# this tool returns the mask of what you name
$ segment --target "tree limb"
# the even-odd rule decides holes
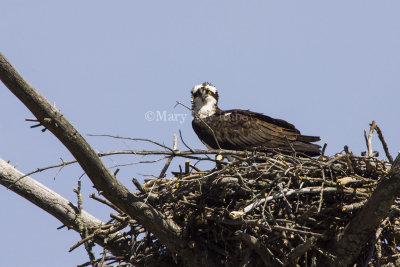
[[[363,247],[375,232],[376,229],[387,215],[396,197],[400,196],[400,155],[398,155],[393,164],[390,173],[381,181],[369,199],[361,210],[349,223],[342,234],[338,239],[333,247],[332,253],[337,256],[335,263],[331,263],[331,266],[349,266],[357,259]]]
[[[210,261],[210,257],[195,254],[184,241],[181,235],[181,228],[171,220],[166,218],[158,211],[151,206],[143,202],[125,187],[122,183],[117,180],[107,167],[106,167],[87,142],[59,110],[54,107],[31,85],[23,78],[0,52],[0,79],[17,98],[30,110],[40,123],[55,135],[71,153],[88,176],[97,190],[106,198],[144,226],[147,230],[151,232],[164,244],[173,252],[181,254],[188,262],[192,261],[195,257],[199,258],[199,263]]]
[[[18,194],[55,217],[66,226],[77,231],[79,231],[76,221],[76,217],[78,213],[78,208],[71,202],[35,180],[27,176],[19,182],[15,183],[23,174],[0,158],[0,184],[7,188],[9,185],[14,184],[11,188],[12,191]],[[124,238],[120,234],[116,233],[106,242],[100,236],[96,236],[94,239],[96,243],[110,251],[116,256],[124,256],[124,251],[129,251],[130,248]],[[83,209],[81,215],[82,224],[89,228],[98,228],[104,224],[103,222],[85,211]]]

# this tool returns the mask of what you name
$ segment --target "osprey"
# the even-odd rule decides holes
[[[191,92],[192,112],[193,117],[192,126],[200,140],[210,149],[247,150],[255,149],[276,150],[286,153],[290,153],[294,150],[309,156],[319,156],[321,153],[321,147],[311,142],[320,141],[320,137],[301,135],[300,131],[295,128],[295,126],[281,119],[275,119],[265,115],[247,110],[234,109],[225,111],[218,108],[218,90],[211,84],[206,82],[195,86]]]

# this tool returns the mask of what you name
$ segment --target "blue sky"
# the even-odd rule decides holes
[[[346,144],[357,154],[366,150],[362,132],[373,119],[383,130],[393,157],[400,148],[398,110],[400,79],[400,3],[396,1],[248,1],[161,1],[35,1],[3,0],[0,21],[0,50],[30,83],[58,107],[98,151],[109,151],[121,149],[149,149],[154,147],[141,143],[86,136],[89,134],[108,134],[152,139],[171,146],[174,134],[181,130],[186,143],[193,148],[204,148],[192,130],[190,112],[181,106],[174,107],[177,100],[190,106],[190,90],[195,85],[207,80],[219,89],[221,109],[235,108],[248,109],[286,120],[296,125],[304,134],[321,136],[322,143],[328,142],[327,154],[332,155],[341,151]],[[79,240],[79,236],[71,231],[55,229],[62,224],[55,219],[5,188],[0,188],[0,207],[4,214],[0,226],[0,266],[72,266],[85,262],[88,258],[82,248],[68,254],[69,247]],[[32,129],[24,119],[33,116],[1,83],[0,88],[0,146],[1,156],[25,172],[71,159],[71,154],[48,132],[42,133],[38,128]],[[32,176],[68,199],[77,202],[73,190],[82,171],[78,166],[65,167],[55,179],[56,169]],[[131,178],[143,179],[144,174],[159,174],[160,166],[140,164],[122,168],[118,176],[132,191]],[[86,197],[83,207],[105,221],[109,211]],[[184,121],[146,120],[145,113],[150,112],[186,116]],[[140,161],[139,157],[116,157],[103,160],[108,166]],[[83,194],[88,195],[94,191],[88,179],[83,177]],[[382,152],[380,144],[375,137],[374,149]],[[172,170],[183,161],[175,159]]]

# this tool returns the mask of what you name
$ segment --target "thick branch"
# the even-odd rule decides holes
[[[370,240],[376,229],[387,215],[396,197],[400,196],[400,155],[398,155],[393,164],[390,173],[379,184],[367,202],[361,210],[349,223],[346,227],[342,235],[338,239],[333,249],[333,254],[337,256],[337,261],[331,266],[348,266],[356,260],[367,241]]]
[[[39,122],[54,134],[74,156],[93,183],[96,189],[103,194],[106,198],[144,226],[172,251],[177,252],[186,247],[180,236],[181,229],[171,220],[167,219],[159,212],[149,205],[143,202],[118,181],[102,162],[87,142],[81,135],[58,110],[54,107],[31,85],[22,77],[0,52],[0,78],[12,93],[18,97],[21,102],[32,112]]]
[[[23,174],[11,166],[6,162],[0,158],[0,184],[8,188],[11,184],[15,184],[10,189],[55,217],[65,225],[77,231],[78,231],[78,226],[76,223],[76,218],[78,211],[77,207],[69,201],[30,177],[26,177],[19,182],[15,183]],[[106,244],[102,237],[96,236],[94,240],[97,243],[113,253],[115,256],[124,256],[124,251],[128,251],[129,247],[124,238],[118,238],[118,234],[113,234]],[[81,214],[82,223],[88,228],[98,228],[105,223],[83,210]]]

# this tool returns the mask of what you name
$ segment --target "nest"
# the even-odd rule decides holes
[[[182,227],[187,238],[193,242],[192,246],[206,246],[215,252],[221,262],[221,266],[277,266],[297,264],[301,266],[315,266],[322,257],[334,258],[326,249],[330,240],[339,234],[368,199],[378,183],[388,172],[390,164],[375,157],[365,156],[355,156],[351,153],[338,154],[333,157],[307,158],[281,154],[268,154],[255,152],[245,156],[235,156],[235,160],[228,162],[217,161],[216,168],[206,171],[189,170],[189,161],[186,162],[186,172],[175,173],[177,177],[169,178],[147,179],[139,189],[138,195]],[[400,237],[396,229],[399,223],[399,212],[396,206],[377,230],[376,240],[372,240],[365,247],[358,262],[384,265],[392,262],[398,253],[397,241]],[[148,233],[135,248],[135,253],[131,255],[132,263],[150,263],[155,261],[180,265],[180,259],[174,256],[152,235]]]

